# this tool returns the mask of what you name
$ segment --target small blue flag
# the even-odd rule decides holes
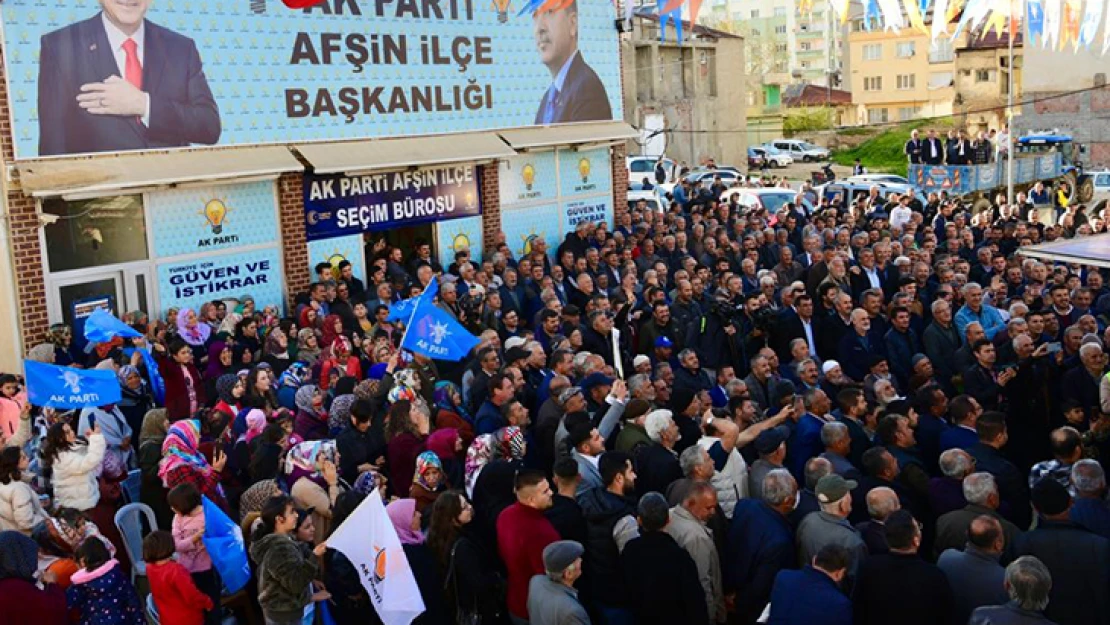
[[[159,405],[164,405],[165,401],[165,385],[156,361],[148,349],[127,348],[123,350],[124,355],[130,358],[135,351],[139,352],[145,364],[152,391],[156,400]]]
[[[31,361],[24,361],[24,365],[29,402],[34,406],[72,409],[103,406],[116,403],[121,399],[121,390],[116,374],[111,371],[77,369]]]
[[[401,301],[391,306],[387,320],[391,322],[396,321],[408,322],[413,313],[413,309],[420,300],[432,302],[438,293],[439,287],[437,279],[433,279],[421,294],[418,296]]]
[[[90,343],[102,343],[110,341],[115,337],[128,338],[141,338],[142,334],[135,330],[113,315],[106,308],[97,308],[84,322],[84,337]]]
[[[204,495],[202,501],[205,526],[203,543],[229,595],[238,592],[250,581],[251,573],[241,528],[231,520],[222,509]]]
[[[411,324],[407,329],[402,342],[401,347],[434,359],[452,361],[459,361],[466,357],[473,348],[480,343],[479,339],[471,334],[451,316],[428,300],[420,300],[418,304]]]

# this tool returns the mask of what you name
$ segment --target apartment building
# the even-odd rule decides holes
[[[1008,33],[998,34],[992,31],[983,35],[972,33],[962,35],[956,50],[954,112],[957,116],[957,123],[972,132],[1001,129],[1006,122],[1006,109],[1009,94],[1011,69]],[[1023,41],[1020,33],[1015,37],[1012,70],[1014,74],[1013,79],[1015,114],[1019,114],[1022,89]]]
[[[848,80],[855,110],[855,123],[859,125],[904,121],[925,117],[947,116],[952,114],[955,91],[956,54],[954,44],[943,36],[933,43],[929,36],[917,30],[906,28],[899,32],[883,30],[880,25],[872,24],[869,30],[863,19],[853,19],[848,37]]]

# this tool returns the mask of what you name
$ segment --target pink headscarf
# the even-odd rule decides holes
[[[212,328],[197,315],[195,324],[192,328],[186,325],[189,314],[195,312],[190,308],[185,308],[179,311],[176,322],[179,335],[186,343],[192,346],[203,346],[211,334]]]
[[[386,506],[386,511],[392,523],[400,541],[404,545],[412,545],[424,543],[424,535],[418,530],[411,529],[413,518],[416,512],[416,500],[409,498],[397,500]]]
[[[445,428],[437,430],[426,439],[426,448],[430,451],[434,452],[441,460],[453,460],[457,458],[459,453],[456,449],[456,444],[459,438],[458,430],[455,428]]]
[[[247,426],[247,430],[245,433],[245,442],[249,444],[256,437],[261,434],[267,424],[266,414],[261,410],[255,408],[248,412],[245,418]]]

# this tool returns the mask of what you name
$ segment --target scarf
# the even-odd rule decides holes
[[[266,336],[264,347],[264,355],[280,359],[289,359],[288,346],[288,341],[283,349],[280,344],[279,339],[286,338],[283,331],[279,328],[273,328]]]
[[[350,422],[351,408],[357,397],[352,394],[344,394],[336,397],[332,402],[329,412],[328,422],[329,428],[333,431],[340,430]]]
[[[298,409],[309,414],[321,417],[324,416],[322,410],[316,408],[313,404],[313,398],[319,390],[316,385],[306,384],[297,389],[295,394],[294,403]]]
[[[487,434],[476,437],[471,444],[467,451],[464,470],[467,492],[473,492],[473,488],[480,469],[490,462],[494,455],[494,435]]]
[[[304,362],[298,361],[290,364],[288,368],[283,372],[278,381],[279,388],[291,388],[298,389],[311,380],[311,368]]]
[[[319,346],[310,349],[307,345],[309,337],[315,336],[315,331],[310,328],[304,328],[299,331],[297,335],[298,346],[298,350],[297,354],[299,359],[313,366],[319,360],[321,352]]]
[[[453,428],[443,428],[435,431],[426,439],[426,447],[429,451],[434,452],[439,459],[445,460],[453,460],[457,458],[456,444],[459,439],[458,429]]]
[[[208,346],[208,359],[204,376],[207,379],[217,379],[227,373],[229,367],[223,365],[220,359],[221,353],[227,348],[227,344],[222,340],[216,340]]]
[[[200,421],[191,419],[176,422],[169,429],[162,446],[163,455],[158,474],[165,486],[169,486],[166,480],[169,473],[179,467],[188,466],[201,473],[212,473],[213,470],[206,460],[200,453],[198,449],[200,442]]]
[[[333,354],[335,351],[335,341],[343,336],[340,332],[335,329],[335,326],[342,323],[342,319],[337,314],[327,315],[324,321],[322,329],[323,337],[321,344],[332,348]],[[347,342],[347,350],[349,351],[351,343]]]
[[[453,397],[456,396],[462,397],[457,385],[450,381],[440,381],[435,384],[433,397],[436,407],[441,410],[456,414],[469,423],[473,424],[473,419],[467,410],[461,405],[455,405]]]
[[[13,578],[33,582],[38,563],[38,546],[32,539],[17,531],[2,531],[0,535],[0,579]]]
[[[393,525],[402,545],[413,545],[422,544],[425,536],[418,530],[412,530],[413,519],[416,512],[416,500],[407,498],[397,500],[386,506],[386,511]]]
[[[322,483],[322,475],[317,471],[316,464],[317,458],[322,454],[327,458],[334,461],[337,455],[336,442],[333,440],[304,441],[290,449],[286,456],[284,467],[285,474],[289,476],[288,483],[292,487],[301,477],[308,477],[318,483]]]
[[[443,467],[439,457],[433,451],[424,451],[417,457],[413,483],[418,485],[424,488],[430,492],[434,492],[442,486]],[[431,470],[438,470],[441,475],[441,480],[435,487],[431,486],[425,479],[425,474]]]
[[[167,436],[168,428],[168,414],[165,408],[158,408],[147,411],[142,422],[139,437],[139,442],[140,446],[149,443],[157,443],[160,447]]]
[[[233,391],[240,379],[238,375],[234,373],[226,373],[217,378],[216,387],[217,394],[220,400],[233,407],[241,401],[233,396]]]
[[[191,308],[184,308],[179,311],[176,321],[179,336],[188,344],[192,346],[203,346],[208,339],[211,333],[211,328],[206,324],[201,322],[199,318]],[[196,321],[195,325],[191,327],[186,326],[189,314],[193,314]]]
[[[523,458],[525,447],[525,439],[522,430],[516,426],[510,426],[497,430],[493,435],[494,439],[495,451],[497,458],[507,460],[519,460]]]
[[[235,312],[230,312],[226,314],[224,319],[219,328],[219,333],[223,333],[230,337],[236,335],[236,327],[242,319],[242,315]]]
[[[352,491],[365,496],[370,494],[377,486],[377,479],[375,473],[372,471],[367,471],[360,474],[352,487]]]
[[[265,413],[258,409],[252,409],[245,415],[246,430],[241,438],[249,445],[255,437],[262,433],[267,424]]]

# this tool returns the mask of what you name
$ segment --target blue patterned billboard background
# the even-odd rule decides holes
[[[555,200],[559,192],[559,186],[556,165],[556,154],[554,150],[540,152],[528,153],[502,160],[499,165],[499,189],[501,206],[532,202],[539,202]]]
[[[548,253],[553,259],[556,250],[562,241],[559,224],[559,206],[556,202],[534,206],[524,207],[503,208],[501,213],[502,227],[506,241],[516,260],[532,252],[531,246],[537,237],[542,237],[547,244]]]
[[[482,216],[476,216],[436,223],[437,239],[437,251],[439,262],[446,269],[454,261],[456,251],[466,248],[470,250],[470,259],[480,262],[483,257],[482,234]]]
[[[518,15],[520,1],[411,3],[377,0],[331,0],[306,10],[290,10],[276,0],[235,1],[201,0],[136,0],[148,5],[147,22],[179,34],[158,76],[144,71],[144,83],[155,83],[175,107],[182,93],[191,100],[204,81],[189,65],[194,43],[207,85],[218,109],[218,128],[206,123],[203,133],[175,127],[149,137],[137,120],[143,115],[103,111],[95,114],[78,109],[72,100],[81,84],[103,81],[114,72],[110,52],[88,37],[97,28],[106,44],[98,14],[99,4],[92,0],[6,0],[0,9],[16,157],[177,147],[200,144],[235,145],[443,133],[533,126],[553,76],[539,58],[531,14]],[[622,119],[619,56],[614,7],[609,0],[584,0],[577,3],[581,59],[596,72],[605,93],[590,101],[596,114],[607,100],[611,119]],[[40,152],[40,59],[45,59],[43,74],[50,77],[45,105],[61,108],[67,132],[83,136]],[[52,33],[64,45],[42,46],[42,36]],[[75,57],[74,51],[91,54],[93,70]],[[113,117],[117,126],[135,131],[112,132],[104,117]],[[158,118],[161,110],[152,91],[151,115]],[[60,36],[54,32],[81,23]],[[427,7],[439,7],[441,17]],[[508,5],[503,13],[495,5]]]
[[[260,181],[244,184],[178,188],[148,193],[146,202],[151,216],[155,256],[161,258],[269,243],[276,243],[278,239],[275,187],[274,181]]]
[[[589,194],[611,193],[612,176],[611,165],[608,147],[590,150],[578,151],[570,149],[562,149],[558,152],[561,195],[566,196]]]
[[[362,280],[365,286],[368,280],[365,265],[365,254],[362,233],[347,236],[308,242],[309,264],[310,271],[315,271],[316,264],[322,262],[331,263],[336,270],[340,262],[345,259],[351,263],[354,276]]]

